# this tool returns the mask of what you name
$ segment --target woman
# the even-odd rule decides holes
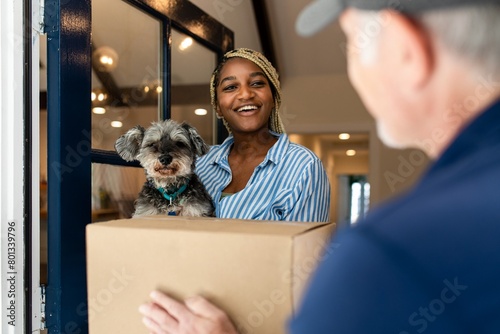
[[[212,106],[218,118],[222,119],[230,135],[221,145],[213,146],[208,153],[197,161],[196,172],[213,198],[217,217],[228,218],[316,222],[329,220],[330,190],[328,179],[321,162],[315,154],[306,148],[290,142],[284,130],[279,114],[281,99],[280,85],[277,72],[268,60],[260,53],[249,49],[241,48],[226,53],[212,75],[210,85]]]
[[[211,90],[211,101],[218,118],[222,119],[230,135],[221,145],[213,146],[208,153],[200,158],[197,162],[196,172],[214,200],[217,216],[225,218],[297,221],[312,222],[329,220],[330,189],[328,179],[321,162],[310,150],[299,145],[291,143],[286,135],[278,112],[281,100],[280,87],[276,70],[262,54],[248,49],[237,49],[227,53],[212,75],[210,86]],[[196,317],[197,329],[212,333],[236,333],[236,329],[224,313],[201,297],[193,297],[181,303],[157,290],[151,294],[153,301],[140,307],[144,323],[149,330],[155,333],[166,333],[165,328],[175,328],[181,332],[178,319],[190,323],[190,317]]]

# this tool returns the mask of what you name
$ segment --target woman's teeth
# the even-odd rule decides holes
[[[235,111],[240,112],[249,111],[258,109],[258,107],[256,106],[244,106],[239,108]]]

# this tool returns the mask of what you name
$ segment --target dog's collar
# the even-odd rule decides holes
[[[167,191],[162,187],[157,188],[158,191],[162,194],[164,198],[170,201],[170,205],[174,199],[175,200],[176,197],[186,190],[188,183],[182,185],[182,186],[172,193],[167,193]]]

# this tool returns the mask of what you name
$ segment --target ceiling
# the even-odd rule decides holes
[[[283,75],[288,76],[317,75],[334,75],[346,73],[346,60],[342,48],[345,43],[345,39],[339,25],[336,23],[331,24],[322,31],[311,37],[305,38],[298,35],[295,31],[295,22],[300,12],[312,0],[269,0],[268,4],[270,16],[270,22],[276,37],[275,43],[278,55],[278,61]]]
[[[334,23],[312,37],[306,38],[299,36],[295,31],[295,23],[300,11],[313,0],[249,0],[190,0],[196,5],[230,28],[235,34],[235,46],[252,48],[266,52],[265,47],[258,33],[260,27],[269,23],[270,33],[263,37],[271,38],[276,57],[275,62],[283,79],[289,76],[318,75],[334,75],[346,73],[346,63],[344,54],[342,50],[345,42],[344,36],[338,24]],[[267,11],[267,17],[258,11],[255,16],[254,7],[264,6]]]
[[[280,73],[282,82],[288,77],[319,75],[337,75],[346,73],[346,63],[343,51],[344,37],[338,24],[334,23],[314,36],[306,38],[297,35],[295,31],[295,21],[300,12],[312,0],[268,0],[264,1],[232,0],[192,0],[191,2],[225,25],[235,33],[235,47],[247,47],[267,53],[273,51],[273,60]],[[151,17],[137,10],[120,0],[92,0],[93,18],[93,42],[95,46],[110,45],[119,53],[122,70],[121,77],[115,78],[120,86],[131,86],[144,80],[144,73],[134,73],[133,69],[155,68],[158,52],[156,43],[159,39],[159,23]],[[195,42],[196,56],[190,57],[194,52],[182,54],[178,51],[172,59],[182,76],[174,75],[173,81],[192,83],[206,82],[206,78],[214,67],[215,57]],[[265,8],[268,17],[261,17],[259,12],[255,13],[256,3]],[[42,39],[41,62],[45,65],[45,46]],[[45,74],[42,66],[41,80],[42,90],[45,90]],[[121,18],[119,24],[109,18],[109,13]],[[269,26],[269,31],[259,34],[259,30],[264,25]],[[173,37],[173,43],[180,43],[182,35],[178,33],[178,38]],[[193,61],[195,61],[197,70],[193,71]]]

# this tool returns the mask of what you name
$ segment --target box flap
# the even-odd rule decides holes
[[[289,236],[297,235],[331,223],[314,223],[292,222],[250,220],[238,219],[226,219],[206,217],[183,217],[175,216],[157,215],[126,219],[116,220],[105,222],[90,224],[86,228],[110,228],[117,227],[122,228],[139,229],[143,228],[150,229],[157,229],[174,230],[214,232],[253,234],[278,235]]]

